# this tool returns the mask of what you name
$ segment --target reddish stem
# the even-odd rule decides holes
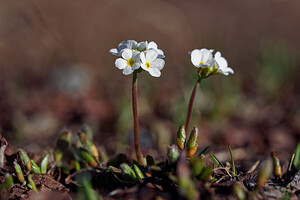
[[[186,136],[187,138],[188,134],[189,127],[192,111],[194,100],[198,89],[200,84],[200,81],[197,80],[197,81],[192,92],[189,103],[186,122],[185,128]]]
[[[137,102],[137,75],[135,71],[133,74],[132,91],[132,105],[133,109],[134,127],[134,142],[135,150],[137,158],[139,165],[143,165],[143,161],[141,151],[140,153],[139,140],[139,128],[138,119]]]

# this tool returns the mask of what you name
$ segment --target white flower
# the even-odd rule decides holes
[[[149,42],[149,44],[146,40],[147,45],[146,48],[147,51],[152,49],[156,50],[158,54],[158,58],[164,58],[165,56],[164,57],[164,53],[160,48],[159,50],[157,44],[153,41]]]
[[[157,51],[153,49],[148,50],[150,51],[141,52],[140,56],[141,62],[141,66],[144,70],[149,72],[150,74],[151,75],[155,77],[160,77],[161,73],[160,70],[162,70],[164,68],[165,62],[163,59],[159,58],[158,59],[158,54],[159,55]]]
[[[198,68],[198,77],[200,81],[202,78],[206,78],[212,75],[221,74],[219,73],[226,75],[233,74],[234,72],[232,68],[228,67],[228,64],[225,58],[221,56],[221,52],[216,52],[213,58],[213,53],[214,50],[212,49],[209,50],[204,48],[202,49],[196,49],[191,52],[191,60],[194,66]]]
[[[218,68],[218,72],[223,74],[227,76],[227,75],[232,74],[234,74],[234,72],[232,68],[228,67],[228,65],[227,60],[223,57],[222,57],[220,52],[219,51],[215,53],[214,58],[216,61],[216,67]]]
[[[196,49],[191,52],[191,61],[195,67],[199,68],[200,67],[210,67],[214,65],[215,64],[215,60],[212,55],[212,51],[214,50],[209,50],[204,48],[202,49]]]
[[[115,62],[115,66],[120,69],[123,69],[123,74],[126,75],[130,75],[135,70],[141,67],[140,58],[140,53],[139,51],[135,51],[125,48],[127,49],[123,49],[121,53],[122,58],[118,58]]]
[[[122,54],[122,51],[125,49],[130,49],[134,50],[137,49],[138,45],[138,43],[134,40],[129,40],[121,42],[118,46],[118,48],[114,48],[110,49],[110,51],[109,52],[114,55],[119,56],[123,55]]]

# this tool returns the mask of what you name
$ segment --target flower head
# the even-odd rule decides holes
[[[126,75],[130,75],[135,70],[141,67],[140,58],[140,52],[138,51],[134,51],[130,49],[127,48],[122,50],[121,55],[122,57],[117,59],[115,62],[115,66],[120,69],[123,69],[123,74]]]
[[[150,50],[143,52],[141,52],[140,56],[141,62],[141,66],[144,70],[149,72],[152,76],[156,77],[160,77],[161,74],[160,69],[161,71],[164,67],[165,63],[163,59],[159,58],[158,57],[159,54],[158,53],[155,49],[150,49]]]
[[[191,52],[191,61],[195,67],[199,68],[200,67],[212,67],[215,62],[212,55],[212,51],[204,48],[202,49],[196,49]]]
[[[192,62],[194,66],[198,68],[198,79],[201,80],[202,78],[206,78],[210,76],[210,75],[221,74],[219,73],[226,75],[226,76],[231,73],[232,74],[234,73],[233,69],[229,67],[228,66],[226,59],[222,57],[220,52],[216,52],[214,56],[212,54],[214,50],[209,50],[204,48],[202,49],[196,49],[191,52],[191,62]]]
[[[222,57],[220,52],[219,51],[215,53],[214,58],[216,61],[216,67],[218,68],[218,72],[223,74],[227,76],[227,75],[232,74],[234,74],[234,72],[232,68],[228,67],[228,65],[227,60],[223,57]]]
[[[152,49],[156,50],[158,54],[158,58],[164,58],[165,56],[164,57],[164,53],[160,48],[159,50],[157,44],[153,41],[149,42],[150,43],[146,42],[147,43],[146,50],[151,50]]]
[[[163,69],[165,62],[161,59],[165,57],[162,50],[158,49],[157,44],[153,41],[149,42],[145,41],[139,43],[134,40],[128,40],[120,43],[117,48],[110,49],[110,53],[119,57],[115,62],[116,67],[123,70],[123,74],[128,75],[132,73],[141,66],[146,71],[148,71],[151,75],[158,78],[161,74],[160,70]],[[138,70],[137,72],[144,71],[142,70]]]

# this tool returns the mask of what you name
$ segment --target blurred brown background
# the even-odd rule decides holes
[[[131,76],[125,76],[114,65],[115,57],[109,53],[109,49],[116,47],[122,40],[133,39],[139,41],[155,41],[165,53],[166,64],[160,78],[155,78],[144,72],[139,77],[139,107],[142,143],[145,152],[147,147],[152,154],[157,153],[153,149],[165,150],[167,145],[173,142],[177,127],[185,121],[186,111],[190,93],[196,78],[195,69],[191,64],[188,52],[196,48],[210,48],[221,51],[231,67],[235,70],[235,75],[227,77],[216,76],[203,81],[197,96],[192,124],[197,124],[202,132],[201,147],[214,143],[214,148],[222,148],[229,144],[235,148],[246,147],[255,153],[265,154],[265,150],[292,151],[300,137],[300,117],[298,76],[300,39],[300,1],[265,0],[239,1],[234,0],[222,1],[204,1],[154,0],[150,1],[134,0],[89,0],[81,1],[67,0],[61,1],[39,0],[18,1],[0,0],[0,128],[5,136],[17,147],[42,150],[47,146],[52,146],[59,130],[66,125],[76,131],[85,123],[91,126],[95,134],[96,143],[105,147],[110,154],[119,151],[130,151],[132,121],[131,100]]]

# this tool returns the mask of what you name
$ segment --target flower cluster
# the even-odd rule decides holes
[[[203,78],[206,78],[211,75],[220,74],[228,75],[234,73],[233,69],[229,67],[227,62],[225,58],[221,56],[221,54],[219,51],[215,53],[214,57],[213,55],[213,51],[215,50],[209,49],[211,50],[207,49],[203,48],[204,49],[196,49],[191,52],[190,51],[191,57],[191,61],[195,67],[199,68],[198,72],[198,76],[199,80]]]
[[[123,71],[123,75],[128,75],[132,74],[135,70],[142,69],[149,72],[152,76],[156,77],[160,77],[161,73],[160,71],[164,68],[165,63],[163,59],[161,59],[165,57],[163,51],[158,48],[156,43],[152,41],[148,43],[147,41],[137,43],[135,40],[128,40],[120,43],[117,48],[110,49],[110,53],[114,55],[119,57],[115,62],[115,66]]]

